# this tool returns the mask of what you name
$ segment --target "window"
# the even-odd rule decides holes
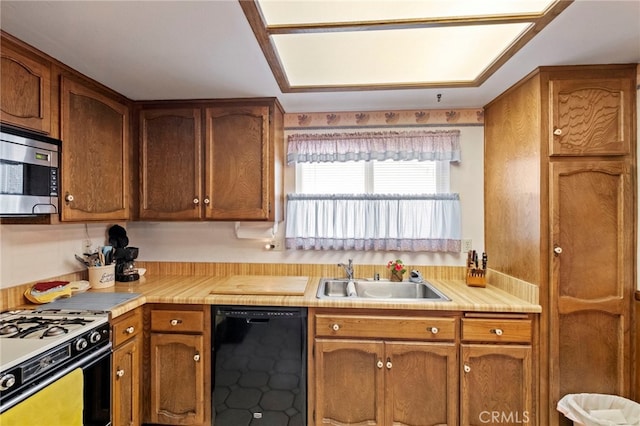
[[[296,193],[313,194],[347,194],[351,193],[396,194],[426,194],[449,193],[449,162],[407,160],[409,161],[394,161],[390,160],[382,161],[373,160],[371,161],[358,161],[319,163],[297,163],[296,168]]]

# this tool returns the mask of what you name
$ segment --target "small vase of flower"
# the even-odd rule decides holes
[[[390,271],[390,281],[395,282],[399,282],[403,281],[403,274],[407,271],[403,263],[400,259],[396,259],[398,260],[393,260],[388,262],[387,267]]]

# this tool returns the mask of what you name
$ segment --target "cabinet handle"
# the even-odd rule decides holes
[[[200,360],[200,355],[197,353],[196,353],[193,358],[195,362],[199,362]]]
[[[556,128],[553,133],[554,135],[558,136],[562,135],[562,129],[558,128]]]
[[[205,197],[203,201],[203,202],[205,205],[209,205],[210,203],[210,199],[207,197]]]
[[[503,334],[503,330],[498,328],[494,329],[491,329],[490,332],[497,335],[498,336],[502,336]]]
[[[119,368],[116,372],[116,376],[119,377],[119,378],[124,376],[125,372],[124,370],[120,369]]]
[[[471,371],[471,367],[467,364],[465,364],[463,368],[463,369],[465,373],[469,373]]]
[[[556,257],[563,252],[563,249],[560,247],[556,245],[553,250],[554,252],[554,256],[556,256]]]
[[[337,324],[333,324],[331,328],[334,330],[332,331],[338,331],[340,329],[340,325],[336,323]]]
[[[427,329],[429,330],[427,331],[429,331],[433,334],[437,334],[439,333],[439,329],[436,327],[431,327]]]
[[[74,201],[74,196],[72,194],[68,193],[67,192],[65,196],[65,200],[68,204],[69,203]]]
[[[129,326],[131,327],[127,327],[125,331],[126,334],[133,334],[135,330],[133,326]]]
[[[387,369],[391,369],[392,367],[392,363],[390,359],[391,358],[387,358],[386,367]]]
[[[377,363],[377,367],[380,369],[382,369],[384,365],[384,364],[382,360],[378,360]]]
[[[170,320],[170,326],[175,326],[182,323],[182,320],[178,319],[174,319]]]
[[[196,205],[198,205],[200,201],[199,202],[199,198],[195,197],[193,200],[193,204]]]

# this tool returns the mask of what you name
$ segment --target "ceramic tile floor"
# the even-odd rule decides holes
[[[245,320],[227,319],[235,322],[233,335],[246,333],[240,342],[230,342],[222,338],[222,344],[217,348],[214,396],[215,426],[302,426],[306,424],[305,402],[306,398],[306,377],[303,377],[302,368],[301,327],[299,321],[271,319],[268,326],[258,323],[247,326]]]

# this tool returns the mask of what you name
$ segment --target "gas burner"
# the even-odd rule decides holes
[[[16,333],[20,330],[19,329],[15,324],[10,323],[0,326],[0,335],[11,335]]]
[[[57,336],[65,334],[69,332],[69,330],[63,327],[57,326],[53,326],[44,331],[44,332],[40,337],[41,339],[46,337]]]

